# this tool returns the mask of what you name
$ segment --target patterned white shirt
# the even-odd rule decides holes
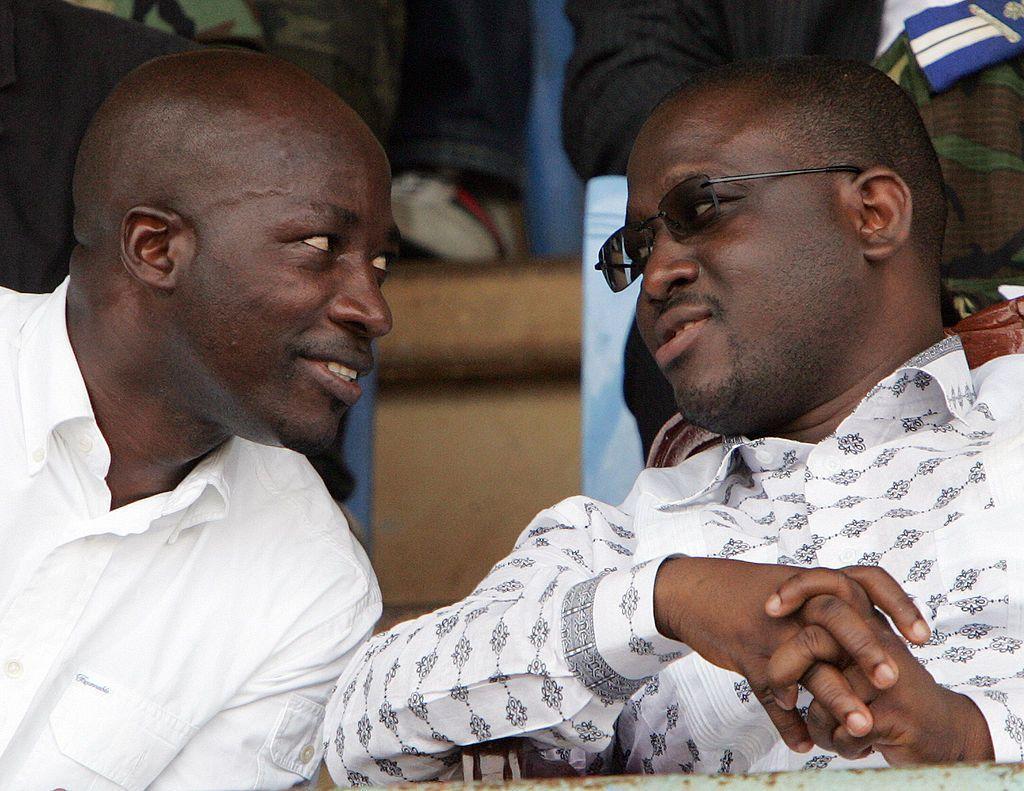
[[[774,771],[804,767],[884,765],[879,754],[853,763],[821,750],[806,756],[788,751],[742,677],[714,667],[681,645],[660,637],[653,624],[653,578],[662,560],[675,553],[828,568],[859,564],[881,565],[915,597],[935,631],[929,645],[911,649],[937,681],[974,699],[988,721],[998,761],[1024,761],[1024,397],[1024,354],[995,359],[971,373],[957,337],[924,351],[877,385],[831,435],[816,446],[783,439],[732,439],[673,468],[645,470],[620,508],[574,497],[536,516],[515,547],[468,598],[374,638],[341,678],[325,720],[328,766],[336,782],[360,783],[449,777],[458,761],[456,745],[522,735],[586,771],[675,772]]]

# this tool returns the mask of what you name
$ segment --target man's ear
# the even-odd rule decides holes
[[[913,208],[910,189],[902,178],[892,170],[882,167],[873,167],[860,174],[852,182],[853,217],[865,259],[872,263],[889,258],[909,243]]]
[[[120,256],[127,271],[134,277],[151,288],[166,291],[173,290],[194,256],[196,247],[194,229],[182,216],[170,210],[141,205],[130,209],[122,219]]]

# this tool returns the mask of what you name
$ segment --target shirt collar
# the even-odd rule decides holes
[[[54,431],[71,421],[87,421],[101,437],[82,374],[69,339],[66,318],[68,278],[51,294],[46,296],[24,325],[21,332],[18,366],[28,470],[33,476],[45,466],[50,449],[50,438]],[[228,480],[235,466],[240,440],[232,438],[205,456],[163,502],[153,521],[174,525],[167,542],[173,543],[184,529],[222,518],[227,514],[230,491]]]
[[[67,279],[51,294],[46,296],[21,328],[18,366],[28,470],[34,476],[46,463],[51,435],[59,426],[72,420],[85,419],[95,426],[95,418],[84,382],[68,336],[66,317],[66,298],[68,283]]]
[[[857,407],[823,443],[840,443],[852,435],[872,444],[885,440],[897,430],[900,435],[906,432],[905,421],[914,419],[935,424],[947,422],[951,416],[961,420],[971,409],[976,399],[974,383],[959,335],[952,335],[912,357],[871,389]],[[779,438],[764,438],[752,440],[742,436],[725,437],[720,448],[697,456],[718,453],[717,464],[714,457],[704,461],[696,480],[707,481],[691,494],[663,503],[658,509],[670,511],[687,506],[708,493],[743,465],[750,469],[785,476],[795,464],[805,461],[813,446]],[[770,444],[775,446],[771,462],[758,459],[758,449]],[[706,475],[712,468],[714,472],[709,481]]]
[[[236,465],[241,441],[233,437],[206,455],[171,493],[164,505],[159,520],[165,520],[173,526],[166,543],[173,544],[185,530],[205,523],[222,519],[227,515],[230,499],[230,489],[229,480]]]
[[[953,334],[911,358],[893,373],[870,390],[856,411],[869,410],[873,417],[886,416],[903,419],[907,414],[907,395],[919,396],[912,401],[945,409],[948,415],[962,420],[972,408],[976,399],[975,387],[960,337]]]

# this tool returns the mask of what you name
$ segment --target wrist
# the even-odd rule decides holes
[[[948,721],[960,724],[960,738],[952,741],[959,744],[954,755],[948,756],[948,761],[963,762],[972,762],[993,761],[995,757],[993,744],[987,721],[981,710],[970,697],[950,692],[956,700],[956,707],[952,713],[952,718]]]
[[[654,616],[656,629],[663,636],[692,646],[694,637],[699,633],[700,627],[695,595],[703,591],[705,596],[710,589],[700,577],[701,558],[675,557],[664,561],[658,569],[654,589]]]
[[[687,563],[688,557],[671,557],[657,569],[657,575],[654,579],[654,625],[660,635],[689,644],[685,632],[686,618],[680,618],[680,614],[686,612]]]

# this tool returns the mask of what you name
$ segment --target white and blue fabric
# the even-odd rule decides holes
[[[946,90],[962,78],[995,64],[1016,56],[1024,51],[1024,2],[1000,0],[976,0],[926,9],[908,18],[905,25],[911,48],[933,91],[939,93]]]

